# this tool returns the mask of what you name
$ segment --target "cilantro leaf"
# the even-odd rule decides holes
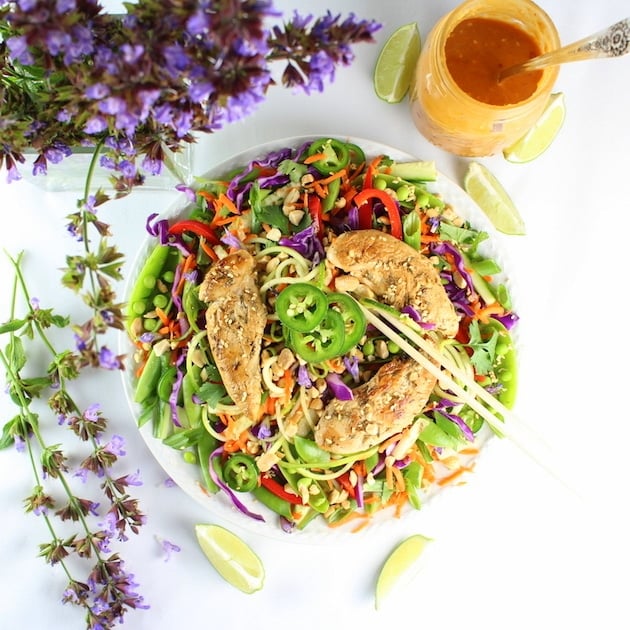
[[[469,327],[470,342],[467,345],[473,350],[473,354],[470,359],[471,362],[479,374],[488,374],[492,369],[495,361],[496,347],[499,334],[497,330],[493,330],[490,339],[483,341],[478,321],[472,321]]]

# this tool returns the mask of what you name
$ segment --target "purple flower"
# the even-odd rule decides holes
[[[101,116],[96,115],[89,118],[83,130],[88,134],[97,134],[107,129],[107,121]]]
[[[335,72],[335,65],[326,52],[321,51],[312,56],[309,65],[309,78],[308,83],[302,86],[306,93],[310,93],[313,89],[322,92],[326,81],[334,82]]]
[[[123,54],[123,58],[125,62],[131,64],[135,64],[140,58],[144,53],[144,46],[138,45],[123,44],[121,47],[121,51]]]
[[[181,547],[170,541],[156,537],[161,546],[162,549],[165,556],[163,561],[168,562],[171,558],[173,553],[177,553],[181,552]]]
[[[87,407],[83,413],[83,418],[91,422],[95,422],[99,419],[100,411],[100,403],[94,403]]]
[[[190,60],[184,48],[178,44],[174,44],[166,47],[163,51],[164,60],[165,62],[167,71],[171,74],[175,76],[184,71],[189,67]]]
[[[15,36],[7,39],[6,44],[9,50],[11,58],[25,65],[30,65],[34,63],[34,59],[28,48],[27,40],[25,36]]]
[[[22,177],[18,170],[16,165],[14,164],[9,167],[7,175],[7,182],[9,183],[20,180]]]
[[[118,356],[115,355],[110,349],[104,346],[100,350],[98,356],[100,366],[106,369],[114,370],[121,369],[121,362]]]
[[[142,486],[143,482],[140,479],[140,470],[138,469],[135,473],[129,474],[125,476],[125,481],[128,486]]]
[[[209,15],[198,9],[186,22],[186,27],[189,33],[194,36],[203,34],[209,31],[210,27],[210,19]]]
[[[118,165],[118,170],[126,177],[132,179],[136,174],[136,167],[134,163],[129,160],[122,160]]]
[[[119,435],[113,435],[109,442],[104,447],[107,451],[117,456],[125,456],[126,452],[124,449],[125,445],[125,441],[123,437]]]
[[[110,96],[103,99],[99,104],[99,111],[104,114],[115,115],[120,113],[126,111],[126,105],[125,100],[119,97]]]
[[[56,12],[59,14],[67,13],[76,9],[76,0],[56,0]]]
[[[56,55],[63,51],[70,42],[70,36],[66,33],[56,30],[49,31],[46,36],[46,41],[49,53],[53,55]]]
[[[70,156],[72,153],[71,149],[66,145],[62,143],[56,142],[49,146],[45,148],[43,152],[46,160],[54,164],[60,163],[64,158]]]
[[[31,10],[36,7],[37,3],[37,0],[18,0],[17,4],[19,5],[20,9],[26,12],[30,11]]]
[[[78,478],[84,483],[86,483],[90,471],[87,468],[83,467],[79,467],[75,472],[73,476]]]
[[[110,91],[109,87],[102,83],[96,83],[91,85],[86,89],[85,94],[87,98],[96,100],[101,99],[109,95]]]

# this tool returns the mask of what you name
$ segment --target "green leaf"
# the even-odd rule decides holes
[[[19,372],[25,365],[27,360],[22,341],[19,337],[13,336],[6,348],[6,353],[9,364],[14,372]]]
[[[261,189],[256,181],[250,190],[249,199],[254,218],[257,224],[265,223],[277,228],[283,233],[288,233],[290,227],[288,218],[284,215],[281,206],[265,202],[269,192]]]
[[[454,438],[433,422],[429,422],[419,434],[419,439],[427,444],[440,447],[447,448],[457,449],[458,445],[458,440]]]
[[[300,182],[303,175],[307,173],[308,167],[305,165],[288,159],[281,162],[278,168],[278,172],[289,176],[291,182],[296,184]]]
[[[473,350],[473,354],[470,359],[471,362],[479,374],[488,374],[492,369],[495,360],[496,346],[499,335],[499,333],[494,329],[491,336],[486,342],[482,338],[478,321],[472,321],[469,327],[470,340],[467,345]]]
[[[28,393],[30,397],[39,397],[42,391],[46,389],[52,385],[52,379],[48,377],[34,377],[30,378],[24,379],[21,382],[24,391]]]
[[[20,416],[18,415],[6,423],[3,428],[2,433],[0,437],[0,449],[4,449],[14,444],[15,440],[15,428],[20,420]]]
[[[205,382],[201,387],[197,393],[197,396],[207,403],[212,407],[216,406],[220,401],[227,396],[225,388],[222,384],[217,383]]]
[[[4,334],[8,333],[15,332],[24,326],[28,321],[28,319],[14,319],[0,325],[0,334]]]

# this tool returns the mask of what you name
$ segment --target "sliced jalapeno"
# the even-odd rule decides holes
[[[329,307],[340,313],[344,323],[344,342],[340,354],[344,354],[357,345],[365,333],[367,322],[365,316],[357,302],[349,295],[341,293],[331,293],[327,297]]]
[[[300,332],[310,332],[321,322],[325,315],[328,307],[326,295],[322,290],[313,285],[306,283],[296,283],[289,285],[280,292],[277,298],[275,307],[277,315],[283,324],[292,330]]]
[[[306,361],[310,363],[316,363],[339,356],[344,345],[345,332],[344,334],[345,325],[342,317],[337,311],[330,309],[314,330],[308,332],[290,331],[289,342],[294,351]]]
[[[258,484],[259,471],[254,458],[248,455],[240,453],[237,453],[230,456],[225,463],[222,470],[223,479],[231,489],[240,492],[248,492],[254,489]]]
[[[330,138],[322,138],[312,143],[308,150],[309,156],[320,154],[326,156],[316,161],[312,164],[319,172],[326,175],[339,171],[347,166],[350,160],[350,151],[348,145],[338,140]]]

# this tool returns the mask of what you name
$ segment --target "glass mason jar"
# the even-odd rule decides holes
[[[87,174],[94,155],[94,149],[86,147],[74,147],[72,154],[66,157],[59,163],[48,163],[47,174],[33,175],[32,170],[32,163],[38,154],[34,151],[23,151],[27,162],[20,167],[20,172],[24,180],[39,188],[48,192],[69,192],[82,193],[85,187]],[[184,144],[178,152],[173,152],[165,147],[165,158],[161,174],[156,175],[150,174],[138,167],[146,182],[138,189],[149,190],[173,190],[177,184],[190,184],[193,178],[193,150],[191,144]],[[91,191],[101,188],[107,191],[112,188],[111,177],[115,172],[97,164],[91,179]]]
[[[533,126],[545,108],[558,74],[558,67],[550,67],[540,71],[540,77],[533,93],[523,100],[508,105],[492,105],[472,97],[457,84],[447,66],[446,41],[458,24],[467,19],[479,18],[504,22],[523,31],[534,40],[542,54],[560,46],[559,34],[549,16],[538,6],[529,0],[468,0],[440,20],[428,35],[417,65],[411,96],[411,109],[414,122],[419,130],[429,141],[447,151],[458,155],[472,157],[493,155],[512,144]]]

